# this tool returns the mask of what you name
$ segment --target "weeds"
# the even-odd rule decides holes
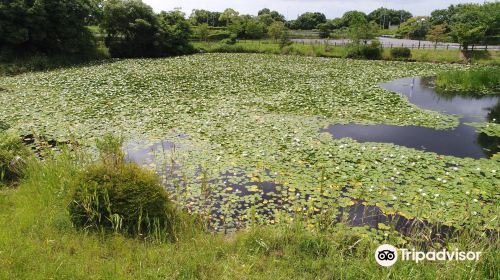
[[[459,70],[443,72],[437,75],[436,84],[438,88],[445,91],[466,92],[479,92],[487,94],[490,93],[500,93],[500,68],[492,67],[480,69],[474,69],[463,71],[459,71]]]

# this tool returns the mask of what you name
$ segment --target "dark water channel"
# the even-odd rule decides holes
[[[332,125],[322,131],[332,133],[334,139],[348,137],[361,142],[375,142],[392,143],[398,145],[436,153],[442,155],[448,155],[460,157],[481,158],[487,158],[500,151],[500,138],[488,136],[484,133],[478,133],[475,127],[464,124],[472,122],[500,122],[500,100],[498,96],[462,95],[457,95],[446,93],[441,93],[433,87],[433,78],[427,77],[405,78],[382,84],[383,88],[407,97],[408,101],[422,108],[449,114],[460,115],[460,125],[454,129],[439,130],[416,126],[368,125],[353,124],[343,125]]]

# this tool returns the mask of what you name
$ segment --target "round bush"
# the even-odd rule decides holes
[[[411,51],[409,48],[401,47],[397,47],[399,48],[394,48],[390,50],[392,58],[397,59],[407,59],[411,58]]]
[[[31,153],[30,149],[23,144],[19,137],[5,133],[0,132],[0,183],[3,184],[11,183],[17,180],[23,176],[25,171],[27,159],[30,157]]]
[[[378,60],[382,58],[382,51],[380,47],[380,45],[377,41],[373,41],[371,44],[367,45],[355,45],[355,44],[347,46],[345,57],[348,58],[361,59]]]
[[[135,164],[126,163],[116,166],[100,163],[89,167],[76,178],[69,206],[70,217],[74,225],[79,228],[105,229],[135,235],[149,235],[154,232],[160,231],[169,233],[172,229],[173,209],[166,191],[159,183],[158,177],[154,174],[141,168]]]

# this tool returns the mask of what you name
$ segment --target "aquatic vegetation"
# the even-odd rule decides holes
[[[438,72],[464,66],[397,62],[370,61],[248,54],[209,54],[154,60],[126,60],[80,68],[71,68],[43,73],[35,73],[0,79],[0,87],[8,89],[10,95],[0,94],[1,119],[12,124],[13,128],[62,139],[72,136],[84,142],[109,132],[120,134],[131,140],[125,150],[148,153],[140,162],[160,174],[174,201],[189,211],[210,217],[214,229],[236,228],[251,223],[271,224],[298,216],[304,217],[312,229],[319,227],[322,220],[337,215],[340,207],[348,207],[357,201],[378,207],[386,214],[397,213],[402,216],[460,228],[469,225],[478,230],[498,228],[498,161],[494,159],[475,160],[441,156],[389,144],[359,143],[350,139],[333,140],[330,134],[319,132],[330,124],[353,123],[406,125],[416,125],[441,129],[458,125],[457,117],[421,109],[409,103],[404,97],[381,88],[378,83],[408,76],[432,75]],[[162,141],[176,145],[163,145]]]
[[[500,93],[500,68],[496,67],[485,67],[487,68],[471,69],[466,71],[460,70],[442,72],[437,74],[436,84],[438,88],[445,91],[466,92],[471,92],[487,94],[496,94]]]

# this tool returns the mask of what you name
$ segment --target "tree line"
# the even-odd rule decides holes
[[[329,19],[321,12],[308,12],[298,16],[295,20],[287,21],[284,15],[266,8],[259,11],[256,16],[244,15],[233,9],[229,8],[221,12],[215,12],[197,9],[187,16],[179,10],[155,13],[151,7],[139,0],[5,0],[0,3],[0,57],[7,57],[22,53],[39,53],[47,55],[91,55],[95,52],[98,41],[103,42],[113,57],[156,57],[192,53],[193,49],[189,42],[193,34],[204,40],[213,39],[226,39],[228,43],[240,38],[252,39],[271,38],[277,40],[286,36],[289,29],[318,30],[321,37],[331,37],[335,32],[358,41],[392,30],[397,37],[415,39],[458,42],[466,49],[473,44],[482,43],[499,44],[500,24],[500,3],[470,4],[452,5],[446,9],[436,10],[429,17],[414,17],[409,11],[380,8],[368,14],[358,11],[349,11],[339,18]],[[92,33],[90,26],[99,26],[101,38]]]

